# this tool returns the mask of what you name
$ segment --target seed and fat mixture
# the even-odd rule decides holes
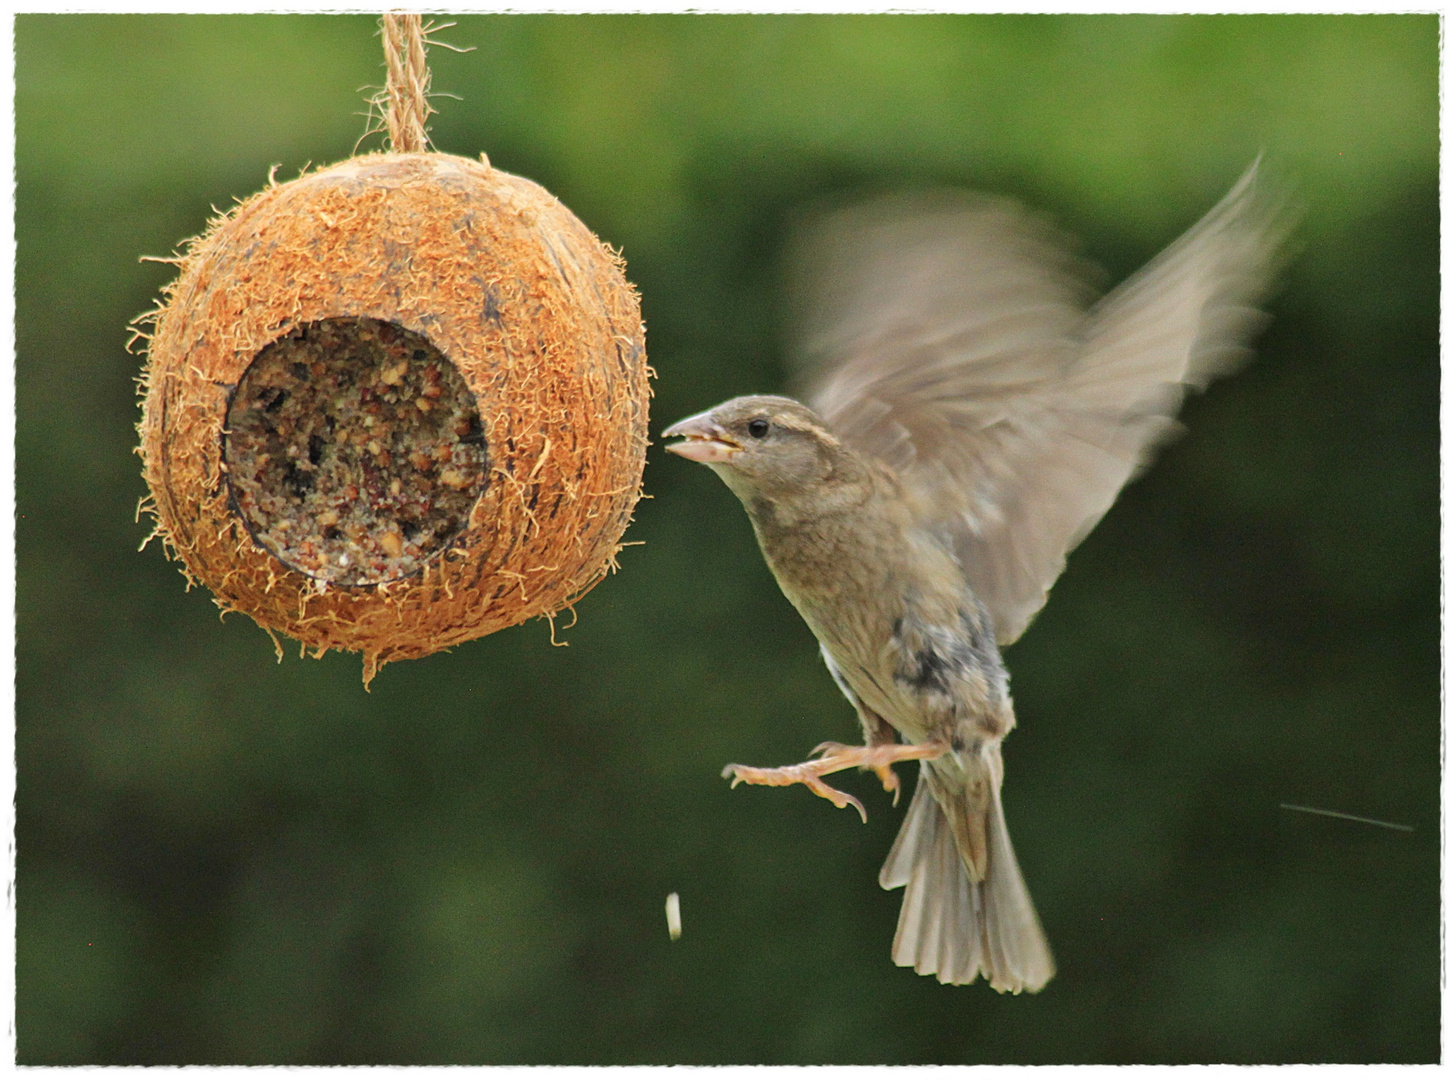
[[[488,454],[476,400],[455,366],[422,335],[379,319],[348,317],[302,325],[259,351],[236,387],[228,411],[223,449],[231,495],[255,539],[283,562],[305,574],[333,584],[362,586],[415,575],[463,529],[487,479]]]

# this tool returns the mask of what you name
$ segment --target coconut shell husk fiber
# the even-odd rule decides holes
[[[366,684],[386,661],[418,657],[573,604],[609,570],[638,497],[647,441],[648,375],[638,297],[624,278],[622,261],[543,187],[478,162],[442,153],[366,155],[268,188],[234,208],[188,245],[153,321],[143,382],[141,449],[159,535],[192,580],[209,588],[224,611],[238,610],[314,650],[345,649],[363,653]],[[485,446],[482,491],[457,534],[413,574],[377,583],[339,585],[284,563],[255,537],[240,513],[224,450],[230,403],[250,365],[265,347],[322,320],[378,320],[423,336],[457,369],[477,405]]]

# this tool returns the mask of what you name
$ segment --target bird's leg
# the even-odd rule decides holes
[[[855,797],[831,787],[820,778],[826,774],[861,766],[875,770],[889,791],[890,787],[883,774],[896,761],[935,759],[950,750],[948,744],[932,743],[922,745],[891,743],[853,747],[827,741],[814,749],[815,758],[800,764],[776,768],[758,768],[734,764],[724,767],[723,777],[732,777],[734,788],[739,782],[771,786],[785,786],[802,783],[816,794],[827,799],[837,807],[853,806],[866,822],[867,816],[863,806]]]
[[[866,746],[871,748],[897,742],[897,732],[884,718],[860,705],[859,715],[864,733]],[[901,788],[898,775],[890,764],[869,765],[879,778],[885,791],[892,794],[892,806],[897,806]]]

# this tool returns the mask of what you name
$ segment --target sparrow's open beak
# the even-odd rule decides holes
[[[667,450],[694,461],[706,464],[729,462],[742,448],[740,444],[730,437],[725,429],[711,419],[711,414],[706,412],[688,418],[673,425],[662,433],[665,438],[681,437],[684,441],[666,446]]]

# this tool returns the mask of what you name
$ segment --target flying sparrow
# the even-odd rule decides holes
[[[918,759],[921,779],[878,881],[885,888],[906,887],[892,954],[895,962],[948,983],[969,983],[982,973],[997,991],[1038,991],[1055,972],[1054,961],[1012,848],[1001,804],[1002,741],[1016,723],[999,648],[1021,636],[1074,548],[1169,435],[1183,396],[1243,363],[1288,230],[1289,216],[1259,181],[1257,162],[1203,220],[1122,286],[1094,304],[1086,269],[1046,222],[1008,201],[955,192],[884,198],[823,218],[800,253],[805,404],[780,396],[741,396],[667,428],[668,450],[711,467],[743,502],[772,574],[817,637],[830,674],[859,714],[865,745],[821,744],[806,763],[774,769],[728,765],[734,784],[803,784],[840,807],[861,803],[824,782],[824,775],[852,767],[871,768],[898,800],[894,762]]]

